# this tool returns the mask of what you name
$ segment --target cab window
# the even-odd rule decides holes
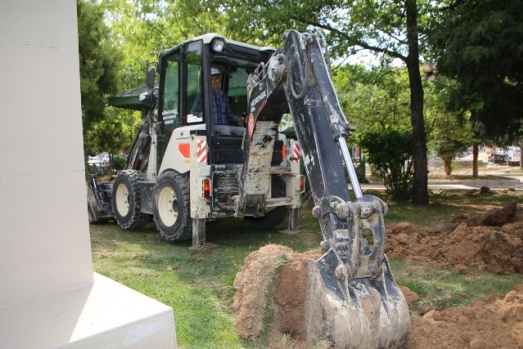
[[[246,84],[248,76],[248,73],[246,69],[238,69],[230,73],[228,83],[228,89],[226,92],[229,98],[231,110],[235,115],[240,116],[246,111],[247,99],[246,93],[247,94]]]
[[[169,128],[176,127],[179,123],[179,84],[180,70],[179,55],[175,54],[167,58],[166,63],[165,71],[163,102],[161,106],[161,112],[164,124],[164,126]]]
[[[160,95],[159,112],[163,121],[162,126],[162,130],[157,136],[158,164],[161,164],[165,151],[169,142],[170,137],[175,128],[180,127],[180,95],[179,91],[180,73],[180,56],[179,51],[177,51],[164,58],[162,62],[162,69],[163,76],[160,77],[161,91],[164,92]]]
[[[186,121],[187,124],[200,123],[204,121],[203,114],[204,109],[203,102],[203,87],[202,58],[202,41],[197,41],[189,44],[187,48],[186,61],[186,77],[187,75],[186,84],[185,106],[187,106]]]

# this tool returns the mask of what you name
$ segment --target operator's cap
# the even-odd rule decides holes
[[[219,69],[212,67],[211,70],[211,76],[221,75],[221,71],[220,73]]]

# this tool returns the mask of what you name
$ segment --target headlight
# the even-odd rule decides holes
[[[219,39],[215,38],[212,42],[211,45],[212,49],[216,52],[220,52],[224,49],[225,45],[225,41],[223,39]]]

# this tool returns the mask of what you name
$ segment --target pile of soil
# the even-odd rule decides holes
[[[321,250],[311,251],[307,253],[295,253],[289,248],[284,246],[271,244],[263,247],[247,256],[241,271],[237,274],[234,284],[236,291],[233,306],[236,315],[235,324],[237,333],[244,339],[258,339],[262,337],[270,337],[271,348],[285,348],[289,346],[296,348],[307,348],[304,338],[307,325],[303,317],[305,303],[304,299],[306,283],[305,265],[306,259],[317,259],[321,257]]]
[[[504,274],[523,272],[523,215],[516,204],[508,204],[499,209],[491,210],[482,216],[469,219],[457,216],[449,228],[437,231],[405,223],[396,224],[387,229],[386,254],[390,257],[404,258],[464,272],[471,268],[477,268]],[[271,348],[310,348],[303,338],[308,324],[303,321],[304,298],[306,282],[304,263],[306,259],[318,259],[322,253],[318,250],[305,254],[299,254],[286,247],[275,245],[268,245],[249,255],[235,281],[236,293],[234,303],[237,333],[243,338],[256,339],[267,336]],[[505,296],[493,295],[471,306],[428,311],[422,318],[411,318],[411,331],[406,349],[427,348],[431,349],[464,348],[523,348],[523,285],[515,288]],[[420,297],[407,288],[401,287],[408,302],[417,301]],[[325,343],[314,348],[329,348],[329,344]]]
[[[402,223],[391,226],[387,231],[386,252],[388,256],[419,261],[444,268],[449,268],[459,272],[465,272],[472,267],[502,274],[519,273],[523,272],[523,215],[515,202],[499,208],[491,210],[481,216],[468,219],[460,215],[453,219],[454,224],[440,231],[428,229],[406,223]],[[493,295],[471,306],[452,308],[438,311],[433,309],[421,318],[411,318],[411,331],[406,349],[428,348],[432,349],[461,348],[523,348],[523,285],[515,288],[505,296]],[[402,290],[408,301],[415,301],[420,298],[409,289]]]
[[[264,316],[271,298],[266,295],[267,290],[273,289],[273,282],[277,269],[290,259],[293,254],[293,250],[285,246],[275,245],[268,245],[248,255],[245,259],[242,269],[237,275],[235,279],[234,286],[236,290],[233,307],[236,314],[236,329],[238,334],[242,337],[248,339],[259,337],[262,333]]]
[[[523,216],[517,209],[517,203],[510,203],[501,208],[489,211],[482,216],[469,219],[462,217],[455,217],[454,224],[446,229],[437,231],[407,223],[399,223],[391,226],[387,229],[385,251],[388,257],[393,257],[414,260],[459,272],[464,272],[471,267],[501,274],[519,273],[523,272]]]
[[[479,349],[516,348],[523,348],[523,286],[517,286],[505,296],[499,295],[493,295],[482,301],[478,302],[471,306],[464,307],[450,308],[440,311],[432,310],[421,318],[411,318],[411,331],[406,349],[417,349],[421,348],[438,349],[461,348]]]

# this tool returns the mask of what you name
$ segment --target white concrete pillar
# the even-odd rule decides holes
[[[76,347],[98,348],[110,343],[127,348],[172,348],[176,346],[173,313],[171,308],[127,288],[109,279],[93,273],[87,217],[84,171],[76,9],[76,2],[69,0],[1,0],[0,5],[0,281],[0,349]]]

